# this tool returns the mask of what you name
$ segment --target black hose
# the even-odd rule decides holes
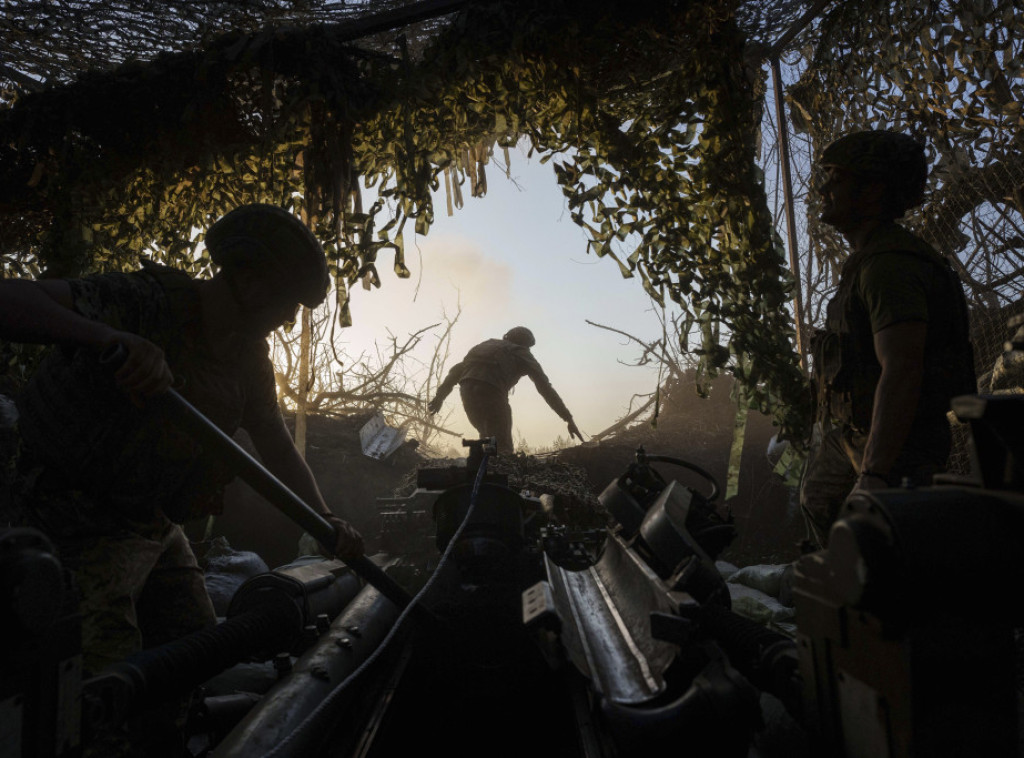
[[[711,487],[711,493],[705,497],[709,503],[714,501],[717,497],[719,493],[719,486],[715,478],[705,470],[697,465],[681,459],[673,457],[660,455],[646,455],[645,458],[647,462],[661,462],[673,464],[690,470],[696,473],[710,483]]]
[[[448,561],[453,550],[470,519],[475,509],[481,484],[486,473],[488,453],[484,452],[474,482],[466,515],[458,528],[454,533],[431,576],[420,590],[404,609],[383,641],[362,664],[334,688],[312,712],[268,754],[263,758],[275,758],[279,756],[307,755],[309,744],[314,738],[321,727],[321,723],[341,696],[369,666],[375,662],[396,636],[411,611],[418,607],[417,603],[430,590]]]

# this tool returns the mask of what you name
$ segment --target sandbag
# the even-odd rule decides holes
[[[232,598],[239,587],[249,578],[269,571],[267,564],[254,552],[233,550],[224,536],[213,538],[204,551],[197,548],[204,571],[206,586],[217,615],[224,616]]]

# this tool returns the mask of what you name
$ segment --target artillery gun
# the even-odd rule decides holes
[[[191,715],[193,754],[217,756],[388,756],[429,747],[453,755],[548,755],[608,758],[638,755],[813,756],[1018,755],[1013,630],[1022,624],[1017,594],[1024,529],[1024,398],[1009,396],[960,398],[955,410],[971,424],[978,480],[948,479],[932,487],[863,493],[851,497],[826,549],[800,559],[794,579],[798,632],[795,641],[731,612],[728,590],[713,561],[735,533],[715,505],[717,486],[709,476],[702,492],[663,478],[655,464],[693,465],[642,451],[599,497],[612,520],[595,524],[564,498],[517,493],[487,466],[493,450],[488,440],[470,441],[466,466],[421,471],[413,496],[381,503],[381,553],[358,573],[338,560],[290,566],[250,580],[236,595],[224,624],[140,654],[83,683],[78,667],[74,590],[44,537],[22,529],[0,534],[0,596],[6,621],[0,666],[0,732],[5,756],[76,756],[96,725],[115,723],[144,703],[202,687],[205,695]],[[223,678],[243,664],[255,671],[250,687],[228,689]],[[956,686],[984,672],[985,687]]]

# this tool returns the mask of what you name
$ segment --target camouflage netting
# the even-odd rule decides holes
[[[792,128],[797,134],[790,163],[804,222],[799,239],[804,338],[824,321],[824,306],[834,290],[846,245],[835,231],[819,222],[812,161],[835,137],[860,128],[888,128],[911,133],[926,142],[931,171],[925,203],[904,220],[952,261],[963,279],[972,314],[972,328],[979,379],[992,370],[1011,334],[1008,319],[1024,311],[1024,82],[1024,25],[1020,24],[1024,2],[1012,0],[954,2],[930,0],[897,3],[869,0],[863,2],[830,4],[803,37],[801,45],[784,56]],[[967,463],[961,449],[953,465],[963,472]]]
[[[1024,50],[1023,4],[1018,0],[998,2],[919,2],[894,5],[878,2],[839,5],[819,23],[801,77],[788,91],[794,126],[809,137],[805,148],[816,153],[837,136],[853,129],[876,127],[907,131],[925,140],[932,169],[926,203],[906,221],[958,266],[974,310],[979,369],[989,369],[1008,336],[1006,320],[1021,309],[1024,290],[1024,83],[1021,61]],[[809,238],[814,265],[806,273],[808,290],[819,302],[833,285],[843,246],[832,231],[816,222],[816,203],[811,197]],[[820,319],[820,305],[811,309],[810,325]]]
[[[0,265],[5,276],[131,267],[142,253],[200,270],[210,266],[195,231],[236,203],[263,200],[291,206],[306,215],[330,251],[341,305],[354,281],[379,284],[378,256],[393,253],[395,274],[406,276],[404,229],[426,234],[433,218],[432,189],[446,186],[451,210],[465,193],[484,194],[494,157],[523,140],[555,164],[571,217],[590,235],[588,250],[617,261],[625,275],[639,276],[653,298],[678,304],[681,348],[698,359],[700,387],[721,370],[731,371],[745,388],[743,398],[795,434],[808,413],[793,343],[820,324],[845,245],[817,221],[811,160],[833,137],[853,129],[885,126],[925,137],[934,168],[927,203],[908,222],[954,261],[966,283],[973,311],[979,374],[992,367],[1008,337],[1007,318],[1020,312],[1024,253],[1024,161],[1022,157],[1024,0],[637,2],[570,2],[234,0],[196,4],[99,0],[12,0],[0,7]],[[779,60],[792,152],[781,157],[781,133],[770,104],[768,63]],[[796,176],[796,235],[784,235],[780,161]],[[798,256],[792,273],[785,264],[782,236]],[[797,330],[786,304],[802,299]],[[369,184],[378,198],[364,207],[361,193]]]
[[[655,301],[670,300],[686,314],[680,341],[698,358],[701,381],[727,368],[744,382],[751,402],[796,429],[807,415],[793,351],[793,322],[783,307],[791,287],[754,159],[762,90],[755,48],[748,46],[735,2],[642,2],[629,4],[561,0],[554,2],[417,3],[387,24],[369,24],[381,6],[361,3],[360,14],[337,14],[334,3],[255,3],[245,24],[233,25],[249,5],[218,3],[225,20],[197,11],[163,11],[155,4],[16,3],[5,5],[0,21],[11,40],[6,110],[0,110],[0,212],[6,217],[0,241],[5,271],[22,275],[71,275],[98,268],[129,268],[142,253],[201,272],[210,267],[197,231],[238,202],[265,201],[290,206],[307,217],[330,254],[343,323],[348,323],[347,288],[357,281],[379,286],[378,258],[388,252],[397,276],[409,276],[404,259],[406,227],[425,235],[433,222],[433,191],[444,182],[454,207],[463,193],[484,194],[492,156],[523,141],[553,163],[572,218],[589,236],[588,250],[617,262],[624,276],[637,276]],[[110,26],[163,28],[174,44],[156,45],[153,32],[131,36],[134,48],[117,35],[103,36]],[[99,66],[103,44],[120,48],[111,65]],[[775,22],[787,20],[798,4],[779,4]],[[426,13],[434,25],[409,26]],[[44,41],[58,53],[42,55]]]

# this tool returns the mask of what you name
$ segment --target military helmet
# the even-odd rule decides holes
[[[205,242],[213,262],[227,269],[234,267],[249,267],[265,273],[281,283],[283,294],[294,296],[297,301],[310,308],[318,306],[325,299],[329,283],[326,256],[320,243],[303,222],[283,208],[266,204],[247,204],[232,210],[212,225],[206,233]]]
[[[923,145],[913,137],[898,132],[883,130],[856,131],[837,139],[826,147],[817,162],[823,166],[837,166],[866,179],[883,181],[890,189],[890,202],[896,206],[900,214],[922,203],[928,169]]]
[[[533,333],[527,328],[523,326],[516,326],[504,334],[503,339],[528,348],[534,346],[536,343]]]

